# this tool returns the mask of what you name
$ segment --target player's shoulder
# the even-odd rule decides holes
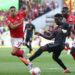
[[[22,17],[26,16],[26,12],[23,10],[19,10],[18,15],[22,16]]]
[[[20,11],[17,13],[21,14],[25,12],[23,10],[18,10]]]
[[[75,20],[75,16],[71,14],[70,14],[68,18],[74,18]]]
[[[6,18],[6,20],[11,20],[12,19],[10,15],[7,15]]]
[[[67,22],[62,22],[62,26],[64,26],[69,25]]]

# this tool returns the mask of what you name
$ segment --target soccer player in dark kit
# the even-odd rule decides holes
[[[36,35],[39,35],[46,39],[50,40],[54,38],[55,38],[55,40],[54,44],[52,44],[50,43],[40,47],[35,53],[35,54],[30,57],[29,60],[32,61],[36,58],[40,56],[42,53],[46,51],[50,53],[53,52],[52,57],[52,59],[56,62],[63,68],[65,74],[66,73],[70,73],[70,72],[67,68],[59,57],[60,56],[62,51],[63,51],[65,45],[65,41],[67,34],[67,33],[69,29],[69,25],[67,23],[63,23],[62,20],[63,18],[61,14],[57,14],[54,16],[55,22],[57,25],[55,28],[54,30],[53,28],[52,34],[49,35],[51,36],[44,35],[38,32],[36,32]]]
[[[27,24],[26,23],[25,30],[26,34],[25,45],[29,48],[29,52],[32,56],[34,54],[34,50],[32,48],[31,42],[32,43],[33,32],[35,32],[35,26],[31,23],[31,19],[30,18]],[[29,46],[28,44],[29,42]]]

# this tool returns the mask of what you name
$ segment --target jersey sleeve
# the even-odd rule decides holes
[[[10,22],[7,17],[5,20],[5,25],[7,25],[8,26]]]
[[[6,25],[10,28],[11,23],[12,24],[9,17],[6,17],[5,22]]]
[[[24,11],[20,11],[19,14],[22,18],[25,18],[26,16],[26,12]]]

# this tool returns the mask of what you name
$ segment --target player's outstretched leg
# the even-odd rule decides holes
[[[32,61],[36,58],[42,54],[42,50],[40,49],[39,49],[28,59],[31,61]]]
[[[36,58],[40,56],[44,51],[45,50],[45,46],[41,47],[28,59],[31,61],[32,61]]]

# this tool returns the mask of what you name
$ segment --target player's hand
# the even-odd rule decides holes
[[[35,35],[40,35],[40,33],[39,32],[35,32]]]

